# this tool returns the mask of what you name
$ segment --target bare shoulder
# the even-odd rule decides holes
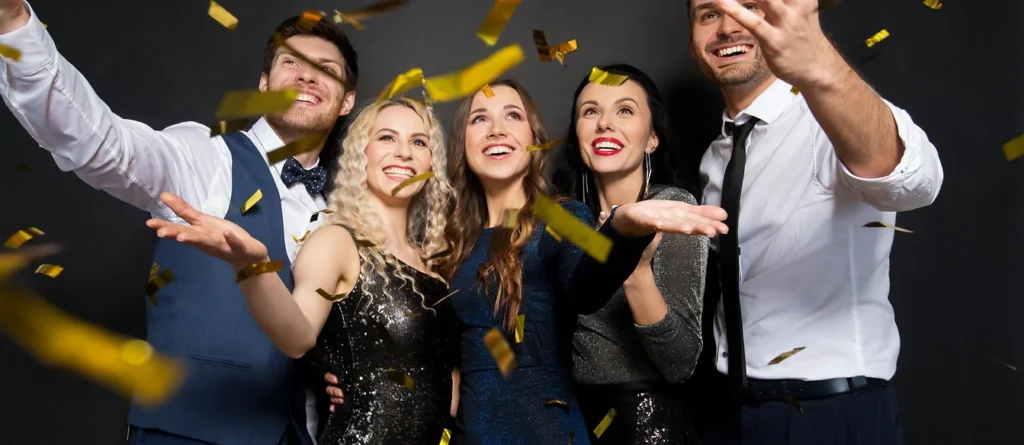
[[[334,269],[341,270],[343,274],[357,273],[359,266],[359,256],[357,246],[351,233],[345,227],[337,225],[325,225],[315,230],[307,236],[298,252],[295,262],[295,271],[298,275],[300,269],[312,268],[319,269]]]
[[[681,188],[669,186],[662,186],[655,190],[648,198],[650,200],[668,200],[685,202],[685,203],[693,205],[698,205],[698,202],[692,194]]]

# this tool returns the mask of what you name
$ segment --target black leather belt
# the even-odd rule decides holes
[[[749,398],[757,402],[778,401],[786,400],[787,395],[798,400],[811,400],[852,393],[863,390],[884,387],[888,382],[880,379],[859,376],[848,378],[841,378],[816,381],[794,380],[767,380],[749,379],[746,393]]]

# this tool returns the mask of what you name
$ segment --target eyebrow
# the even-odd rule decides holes
[[[717,8],[714,3],[710,1],[701,3],[693,7],[693,15],[696,15],[699,11],[704,10],[713,10]]]
[[[515,109],[521,111],[525,113],[519,106],[512,104],[508,104],[503,107],[503,109]],[[487,111],[486,108],[477,108],[479,109],[472,110],[470,113],[471,115],[474,114]]]
[[[632,102],[639,107],[639,105],[637,101],[630,97],[624,97],[615,101],[613,104],[618,104],[624,102],[628,102],[626,101]],[[593,100],[588,100],[580,104],[580,108],[584,105],[591,105],[598,106],[597,102]]]
[[[301,56],[287,48],[281,47],[278,55],[288,55],[296,58],[303,59],[308,59],[313,62],[319,64],[324,64],[328,63],[336,65],[339,67],[343,67],[343,63],[340,62],[334,59],[319,57]]]

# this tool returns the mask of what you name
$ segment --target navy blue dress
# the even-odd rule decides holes
[[[575,445],[589,444],[586,426],[572,390],[572,339],[578,313],[592,313],[604,305],[632,272],[653,235],[632,239],[621,236],[607,224],[599,230],[613,240],[613,249],[606,264],[599,264],[566,239],[558,241],[545,231],[546,226],[541,220],[521,255],[523,275],[523,299],[519,314],[525,315],[524,340],[516,345],[513,332],[505,332],[505,337],[515,353],[517,367],[505,380],[482,338],[494,327],[502,327],[502,319],[494,315],[493,297],[486,296],[479,278],[479,268],[486,260],[492,236],[500,228],[482,229],[470,256],[460,267],[450,285],[452,305],[458,318],[461,335],[461,372],[460,399],[455,444],[464,445],[567,444],[571,435]],[[593,214],[583,203],[567,200],[562,206],[588,225],[595,226]],[[497,295],[493,285],[489,295]]]

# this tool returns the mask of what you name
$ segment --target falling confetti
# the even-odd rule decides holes
[[[26,242],[37,236],[43,235],[46,233],[35,227],[30,227],[24,230],[19,230],[9,237],[4,243],[4,247],[18,249]]]
[[[488,46],[494,46],[497,42],[501,34],[521,1],[522,0],[496,0],[477,32],[477,36],[481,38]]]
[[[449,445],[450,439],[451,441],[451,436],[452,434],[450,429],[446,428],[442,431],[442,436],[440,440],[439,445]]]
[[[426,79],[424,86],[432,101],[441,102],[455,100],[477,91],[523,61],[524,55],[521,47],[517,44],[512,44],[494,53],[485,59],[461,71]]]
[[[217,122],[210,126],[210,137],[221,135],[244,130],[248,127],[248,119],[234,119],[232,120],[222,120]]]
[[[805,414],[799,401],[791,395],[787,393],[782,396],[785,402],[797,408],[799,412],[803,415]]]
[[[358,30],[362,30],[366,28],[361,23],[361,21],[371,17],[388,11],[404,5],[407,2],[404,0],[386,0],[353,12],[347,12],[335,11],[334,23],[349,23]]]
[[[594,67],[589,77],[589,81],[603,85],[610,86],[617,86],[623,84],[628,78],[628,76],[609,73],[598,68]]]
[[[308,31],[312,30],[322,19],[324,15],[324,13],[320,11],[312,10],[306,10],[301,15],[298,22],[298,26]]]
[[[988,358],[1001,365],[1013,371],[1017,371],[1019,369],[1018,368],[1005,362],[998,359],[990,355],[989,354]]]
[[[801,92],[799,90],[797,87],[793,86],[790,91],[792,94],[797,95]]]
[[[36,274],[40,274],[48,276],[51,278],[57,278],[61,274],[64,269],[62,266],[53,264],[40,264],[35,271]]]
[[[229,30],[234,31],[237,27],[238,23],[238,19],[223,7],[214,1],[211,1],[209,6],[208,15]]]
[[[549,224],[545,229],[545,232],[554,238],[557,242],[561,242],[562,240],[562,236],[557,233]]]
[[[15,48],[6,45],[0,44],[0,56],[10,59],[16,62],[20,61],[21,51]]]
[[[883,29],[877,33],[870,38],[866,40],[866,44],[869,48],[882,41],[890,36],[889,32],[885,29]]]
[[[546,406],[558,406],[567,409],[569,409],[569,404],[563,400],[555,399],[548,399],[550,400],[546,400],[543,404]]]
[[[1012,161],[1024,155],[1024,135],[1022,135],[1004,144],[1002,147],[1005,157],[1008,161]]]
[[[236,281],[239,283],[247,279],[260,274],[276,272],[280,271],[284,266],[284,261],[269,261],[265,262],[253,264],[237,272]]]
[[[801,351],[807,347],[798,347],[783,353],[779,355],[773,359],[768,363],[769,366],[778,364]]]
[[[483,338],[484,343],[497,364],[500,372],[506,378],[513,372],[516,366],[515,355],[510,346],[499,329],[494,326]]]
[[[155,306],[157,306],[157,300],[156,295],[159,290],[170,282],[174,281],[175,277],[172,271],[168,269],[166,269],[158,273],[159,269],[159,265],[155,262],[151,267],[148,283],[145,286],[145,291],[151,303]]]
[[[576,218],[573,214],[565,210],[553,200],[543,195],[539,195],[535,198],[532,208],[533,212],[558,234],[567,238],[585,252],[599,262],[604,263],[607,259],[612,247],[612,243],[610,239]]]
[[[258,190],[249,198],[246,201],[243,205],[241,212],[243,215],[247,212],[254,206],[262,199],[262,193],[260,189],[256,189]]]
[[[484,85],[481,89],[486,98],[491,98],[495,96],[495,94],[491,88],[490,85]]]
[[[613,420],[616,415],[616,412],[614,408],[611,408],[598,425],[593,431],[596,437],[600,438],[607,429]]]
[[[392,98],[396,95],[403,93],[418,86],[422,86],[424,82],[424,75],[421,68],[412,68],[406,72],[398,75],[395,79],[381,90],[377,97],[377,101],[381,101]]]
[[[322,147],[326,140],[327,135],[321,134],[314,134],[288,144],[280,148],[271,151],[267,153],[268,163],[272,165],[299,154],[308,152]]]
[[[34,260],[41,257],[53,255],[61,249],[56,244],[47,244],[45,245],[30,247],[13,252],[6,252],[0,253],[0,282],[2,282]]]
[[[515,343],[520,343],[523,341],[525,333],[525,314],[521,314],[516,316],[515,333]]]
[[[520,209],[509,208],[503,211],[502,223],[502,227],[512,229],[516,227],[518,221],[518,217]]]
[[[407,389],[412,390],[414,389],[414,382],[412,377],[399,371],[388,368],[387,373],[388,379],[394,382],[402,385],[406,387]]]
[[[545,150],[556,147],[560,145],[565,142],[565,138],[561,138],[543,144],[535,145],[531,145],[526,148],[528,152]]]
[[[910,230],[906,229],[889,224],[884,222],[877,221],[875,222],[869,222],[862,227],[877,228],[886,228],[906,233],[914,233]]]
[[[220,103],[216,112],[216,118],[221,120],[246,118],[284,112],[292,107],[298,95],[298,90],[293,89],[279,91],[265,92],[257,90],[250,90],[230,91],[225,94]]]
[[[415,183],[433,178],[435,173],[432,171],[419,174],[405,180],[400,183],[392,190],[391,195],[392,197],[396,196],[399,191]]]
[[[553,47],[549,46],[543,31],[537,30],[533,30],[533,39],[538,52],[539,60],[543,62],[549,62],[553,59],[557,60],[561,65],[565,66],[564,61],[564,56],[570,53],[575,52],[578,48],[577,43],[575,39],[556,45]]]
[[[304,242],[307,237],[311,232],[308,229],[301,237],[294,235],[292,235],[293,240],[297,243],[301,243]]]
[[[943,4],[941,0],[924,0],[923,4],[927,6],[932,9],[937,10],[941,9],[943,6]]]
[[[435,307],[439,304],[458,292],[459,290],[460,289],[456,289],[456,290],[443,297],[429,307],[433,308]]]
[[[336,302],[342,300],[349,294],[346,292],[336,294],[332,294],[321,288],[318,288],[316,291],[319,295],[328,301],[332,302]]]

